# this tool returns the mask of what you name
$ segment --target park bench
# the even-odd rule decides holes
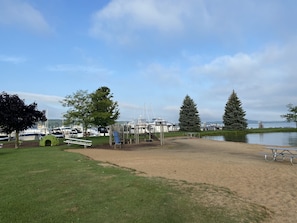
[[[67,139],[63,142],[66,143],[69,145],[71,144],[82,145],[84,146],[84,148],[92,146],[92,142],[91,140],[87,140],[75,138],[65,138]]]

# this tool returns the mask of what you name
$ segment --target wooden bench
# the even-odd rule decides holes
[[[65,138],[67,139],[63,142],[65,143],[69,144],[67,145],[74,144],[79,145],[83,145],[84,147],[85,148],[89,146],[89,147],[92,146],[92,142],[91,140],[87,140],[75,138]]]

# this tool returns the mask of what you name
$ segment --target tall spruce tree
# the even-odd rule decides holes
[[[242,108],[242,104],[234,90],[233,91],[228,100],[225,107],[225,112],[223,116],[223,118],[224,128],[230,130],[243,130],[247,128],[247,121],[245,118],[245,112]]]
[[[200,131],[200,126],[201,124],[198,109],[197,111],[197,107],[193,100],[187,95],[186,94],[185,100],[184,98],[183,104],[180,109],[179,124],[181,132],[182,131],[190,132],[193,131],[195,132]]]

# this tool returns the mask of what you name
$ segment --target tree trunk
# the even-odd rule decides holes
[[[16,137],[15,142],[15,147],[16,149],[19,148],[19,131],[16,131],[15,136]]]

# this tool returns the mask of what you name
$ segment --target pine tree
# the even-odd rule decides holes
[[[245,118],[245,112],[242,108],[242,104],[234,90],[233,91],[228,100],[225,107],[225,112],[223,116],[223,118],[224,128],[230,130],[243,130],[247,128],[247,121]]]
[[[201,126],[200,120],[199,113],[197,109],[196,105],[192,99],[187,95],[184,100],[183,103],[183,104],[180,109],[179,124],[181,132],[182,131],[191,132],[191,131],[195,132],[200,131],[200,124]]]

